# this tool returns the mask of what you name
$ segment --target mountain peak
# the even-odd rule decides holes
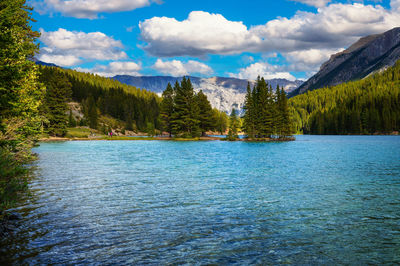
[[[361,38],[347,49],[339,53],[332,55],[330,59],[322,65],[319,72],[312,77],[297,89],[290,93],[289,96],[293,96],[304,93],[308,91],[330,86],[334,86],[345,82],[364,78],[372,73],[394,65],[397,60],[400,59],[400,26],[386,32],[379,34],[371,35]]]

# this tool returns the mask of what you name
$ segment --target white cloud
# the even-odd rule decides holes
[[[315,71],[321,63],[328,59],[332,52],[336,52],[344,47],[348,47],[362,37],[372,34],[381,33],[400,25],[400,0],[392,0],[390,10],[378,5],[365,5],[360,3],[346,4],[337,3],[335,4],[323,5],[323,1],[306,1],[320,7],[316,12],[305,12],[299,11],[291,18],[280,17],[270,21],[263,25],[257,25],[249,28],[241,22],[227,20],[222,15],[199,11],[192,11],[186,20],[180,21],[173,18],[161,17],[154,17],[139,24],[142,40],[146,43],[141,47],[151,54],[161,57],[186,56],[193,56],[201,58],[210,54],[239,54],[245,52],[271,54],[278,52],[286,56],[288,61],[294,64],[291,68],[297,71]]]
[[[160,17],[154,17],[139,24],[142,40],[148,43],[142,47],[151,54],[162,57],[175,56],[204,56],[208,54],[238,54],[244,52],[288,52],[313,49],[335,49],[348,46],[361,37],[371,34],[380,33],[400,25],[400,13],[385,9],[379,5],[374,6],[355,3],[353,4],[332,4],[318,9],[316,13],[299,11],[291,18],[280,18],[270,21],[265,24],[248,28],[241,22],[229,21],[221,15],[198,11],[191,12],[186,20],[178,21],[174,18]],[[398,6],[397,2],[392,2],[393,9]]]
[[[45,13],[50,11],[54,11],[59,12],[66,16],[69,16],[79,18],[86,18],[93,19],[97,18],[98,14],[103,12],[110,13],[116,12],[127,11],[148,6],[153,2],[159,2],[161,1],[145,0],[44,0],[44,2],[36,2],[35,6],[41,13]]]
[[[181,56],[185,55],[198,56],[202,56],[208,54],[229,54],[238,53],[250,49],[261,40],[258,37],[250,33],[245,25],[241,22],[235,22],[229,21],[219,14],[213,14],[201,11],[194,11],[189,14],[187,19],[183,21],[178,21],[174,18],[160,17],[156,17],[140,22],[139,27],[141,31],[141,38],[148,44],[143,48],[156,56]]]
[[[42,61],[47,63],[51,63],[55,64],[59,66],[71,66],[76,65],[82,63],[82,61],[79,57],[72,55],[61,55],[45,54],[46,53],[39,55],[38,59]]]
[[[390,4],[393,11],[394,10],[398,10],[396,11],[400,12],[400,0],[391,0]]]
[[[316,69],[329,59],[330,55],[335,54],[343,50],[344,49],[310,49],[308,50],[303,50],[290,52],[284,54],[285,58],[291,63],[288,69],[291,71],[312,71]]]
[[[194,73],[203,74],[208,75],[206,74],[211,74],[213,71],[209,66],[203,63],[197,61],[189,60],[189,61],[185,63],[179,60],[165,61],[164,61],[159,58],[153,66],[153,70],[154,69],[164,74],[165,74],[178,77],[188,75]]]
[[[254,80],[259,76],[263,77],[266,79],[273,79],[277,78],[286,79],[292,81],[296,80],[296,78],[288,72],[282,72],[279,68],[281,67],[277,66],[274,66],[267,63],[264,63],[259,62],[252,64],[245,68],[241,68],[238,73],[229,73],[229,76],[241,79]]]
[[[294,1],[304,3],[304,4],[317,7],[322,7],[326,6],[330,1],[331,3],[331,0],[291,0]]]
[[[61,66],[72,66],[87,60],[115,60],[126,59],[127,57],[126,53],[122,51],[123,46],[121,42],[100,32],[93,32],[89,33],[70,31],[61,28],[56,31],[51,32],[47,32],[42,29],[40,30],[41,34],[40,40],[45,46],[40,51],[38,59],[50,63],[54,63]]]
[[[83,72],[93,73],[101,76],[112,77],[118,75],[127,75],[138,76],[140,75],[139,71],[141,70],[141,64],[138,64],[134,62],[124,61],[114,61],[116,62],[111,62],[107,65],[95,65],[92,69],[82,68],[79,67],[75,69],[78,71]]]

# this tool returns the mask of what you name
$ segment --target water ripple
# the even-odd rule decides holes
[[[257,143],[136,141],[43,143],[36,151],[39,155],[37,178],[30,183],[32,196],[15,209],[24,217],[14,235],[0,240],[0,264],[10,264],[239,264],[400,264],[400,138],[386,136],[299,136],[297,142],[283,143]]]

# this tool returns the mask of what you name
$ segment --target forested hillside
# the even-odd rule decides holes
[[[91,74],[85,73],[53,67],[40,66],[40,79],[50,91],[58,90],[58,93],[54,93],[54,97],[59,99],[63,98],[64,102],[70,99],[82,103],[85,115],[85,121],[77,121],[88,125],[92,128],[99,128],[99,115],[108,115],[125,123],[125,129],[132,130],[144,131],[149,128],[161,129],[161,125],[159,121],[159,108],[160,98],[154,93],[123,84],[117,81]],[[70,86],[70,92],[64,88]],[[47,99],[52,96],[47,93]],[[52,103],[47,100],[47,104]],[[49,110],[44,113],[48,114]],[[54,108],[49,109],[54,111]]]
[[[381,73],[378,73],[359,81],[345,83],[334,87],[320,89],[297,96],[289,100],[292,115],[297,131],[307,134],[374,134],[376,133],[387,134],[400,130],[400,60],[395,65]]]

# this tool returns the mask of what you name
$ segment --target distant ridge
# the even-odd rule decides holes
[[[204,78],[189,76],[195,90],[199,92],[200,88],[208,97],[213,107],[223,111],[230,112],[232,108],[242,109],[244,101],[248,80],[226,77],[218,77]],[[140,76],[118,75],[112,78],[123,83],[148,90],[160,94],[166,89],[168,83],[174,84],[176,81],[180,82],[183,77],[161,76]],[[289,92],[295,89],[304,82],[299,80],[291,81],[284,79],[271,79],[266,82],[275,89],[278,85],[284,88],[287,92]],[[249,81],[253,86],[254,82]]]
[[[384,33],[364,37],[342,52],[332,55],[330,59],[321,66],[320,71],[299,87],[291,92],[288,96],[293,96],[304,93],[308,91],[330,86],[334,86],[345,82],[364,78],[374,72],[382,70],[394,65],[397,60],[400,59],[400,26]]]
[[[51,63],[47,63],[39,60],[35,58],[33,58],[32,61],[36,63],[38,65],[48,66],[55,67],[59,67],[58,65]]]

